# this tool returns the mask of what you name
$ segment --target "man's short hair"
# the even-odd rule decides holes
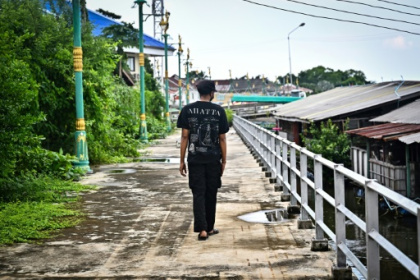
[[[200,81],[196,86],[197,89],[200,95],[200,96],[209,95],[212,93],[210,92],[216,92],[215,84],[214,81],[206,80],[202,80],[204,81]]]

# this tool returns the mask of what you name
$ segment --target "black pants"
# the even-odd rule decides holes
[[[210,231],[214,228],[218,188],[221,188],[221,164],[218,160],[214,162],[201,164],[193,163],[188,163],[189,175],[189,186],[192,191],[193,197],[194,229],[195,232]]]

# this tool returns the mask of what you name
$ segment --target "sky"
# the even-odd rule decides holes
[[[168,42],[178,48],[178,34],[182,37],[184,53],[182,59],[186,59],[186,49],[190,48],[190,57],[193,65],[192,70],[204,71],[208,76],[210,66],[211,79],[229,79],[229,70],[231,70],[233,78],[245,76],[248,72],[250,78],[259,75],[263,75],[271,80],[280,75],[285,76],[291,70],[294,75],[320,65],[336,70],[347,70],[352,69],[364,72],[368,81],[378,82],[402,80],[420,80],[420,0],[354,0],[350,1],[336,0],[249,0],[255,2],[301,13],[308,14],[303,15],[253,4],[242,0],[165,0],[164,6],[170,13],[168,34],[170,35]],[[121,21],[133,23],[138,28],[138,9],[133,0],[87,0],[87,7],[92,10],[103,9],[122,16]],[[414,34],[359,24],[313,17],[308,15],[314,15],[344,20],[355,21],[418,33]],[[178,74],[178,58],[176,54],[168,58],[169,75]],[[356,13],[370,15],[368,17],[313,7],[300,3],[306,3]],[[144,24],[144,33],[153,36],[153,17],[149,17]],[[353,2],[363,3],[398,10],[402,13],[357,4]],[[146,0],[149,6],[144,5],[144,14],[151,14],[152,0]],[[390,18],[395,21],[384,20],[372,17]],[[414,7],[408,7],[389,3],[391,2]],[[186,75],[182,66],[182,76]],[[297,27],[302,23],[306,24],[301,27]]]

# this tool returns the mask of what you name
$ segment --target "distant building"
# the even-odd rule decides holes
[[[300,145],[300,136],[311,122],[318,124],[329,119],[336,123],[343,123],[349,118],[349,129],[359,128],[371,125],[370,120],[391,111],[399,106],[402,106],[420,97],[420,81],[407,81],[402,84],[397,93],[395,93],[395,89],[402,81],[395,81],[393,82],[385,82],[377,84],[371,84],[358,86],[340,87],[324,92],[315,95],[311,95],[306,98],[281,106],[279,110],[273,113],[278,125],[287,135],[288,140],[295,142]]]
[[[419,197],[420,189],[420,98],[418,100],[396,109],[388,113],[372,119],[369,121],[375,125],[352,130],[346,132],[353,138],[351,152],[352,167],[354,171],[369,178],[376,179],[380,183],[401,194],[412,198]]]

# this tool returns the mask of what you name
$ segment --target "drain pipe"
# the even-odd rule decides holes
[[[397,104],[397,108],[399,108],[399,104],[400,102],[401,96],[398,92],[399,89],[403,84],[405,82],[403,76],[401,75],[402,80],[400,84],[395,88],[394,93],[398,98]]]

